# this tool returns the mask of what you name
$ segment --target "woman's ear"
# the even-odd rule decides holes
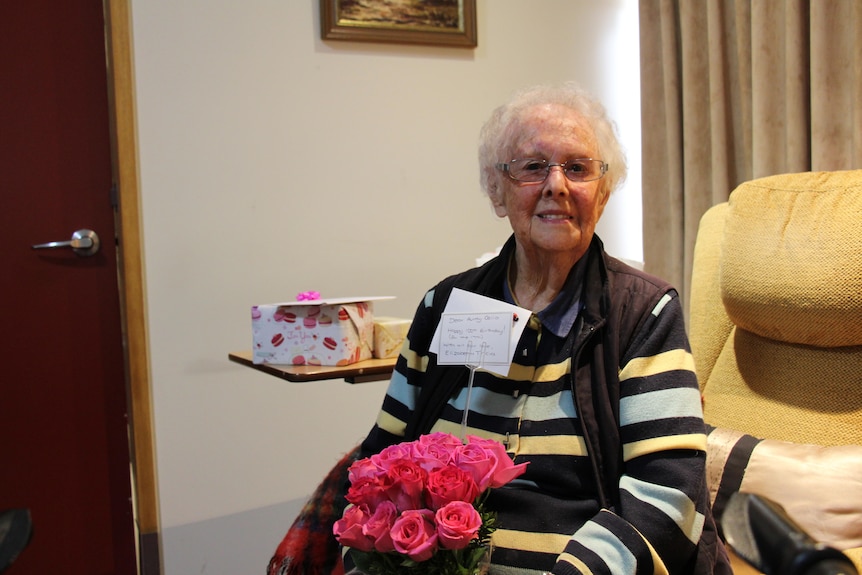
[[[502,218],[508,216],[504,201],[503,194],[504,193],[498,181],[491,181],[488,186],[487,193],[495,213],[498,217]]]
[[[610,191],[606,185],[601,185],[598,191],[600,195],[600,204],[603,210],[606,205],[609,199],[610,195]]]

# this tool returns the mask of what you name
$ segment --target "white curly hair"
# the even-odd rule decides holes
[[[574,82],[566,82],[559,84],[541,84],[525,88],[515,93],[509,101],[495,109],[480,131],[478,155],[482,190],[491,197],[495,192],[500,181],[505,175],[495,167],[497,163],[509,161],[523,117],[533,107],[550,104],[559,105],[573,110],[592,127],[597,144],[599,158],[608,164],[608,171],[599,182],[600,188],[605,194],[610,194],[622,184],[627,174],[626,157],[618,138],[616,125],[608,116],[604,106],[591,94]]]

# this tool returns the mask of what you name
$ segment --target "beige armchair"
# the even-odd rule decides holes
[[[691,344],[703,396],[705,421],[716,428],[709,436],[708,476],[717,516],[731,491],[740,490],[761,494],[783,505],[790,516],[816,539],[842,549],[862,571],[862,170],[777,175],[744,183],[732,192],[728,202],[712,207],[701,220],[695,248],[690,307]],[[734,565],[738,573],[751,571],[743,565]]]

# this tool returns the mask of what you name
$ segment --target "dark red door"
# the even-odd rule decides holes
[[[4,575],[47,574],[135,574],[136,563],[130,479],[126,391],[115,242],[104,24],[101,0],[0,0],[0,233],[3,239],[0,249],[2,323],[0,333],[0,509],[23,507],[31,509],[34,531],[32,542]],[[34,250],[31,245],[68,240],[77,229],[95,230],[102,244],[95,256],[79,256],[68,247]]]

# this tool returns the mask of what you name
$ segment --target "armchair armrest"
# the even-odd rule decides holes
[[[862,445],[826,446],[803,444],[757,438],[731,429],[710,427],[707,445],[707,476],[712,504],[716,516],[719,520],[729,497],[735,490],[763,495],[782,505],[790,516],[816,540],[840,549],[862,570]]]

